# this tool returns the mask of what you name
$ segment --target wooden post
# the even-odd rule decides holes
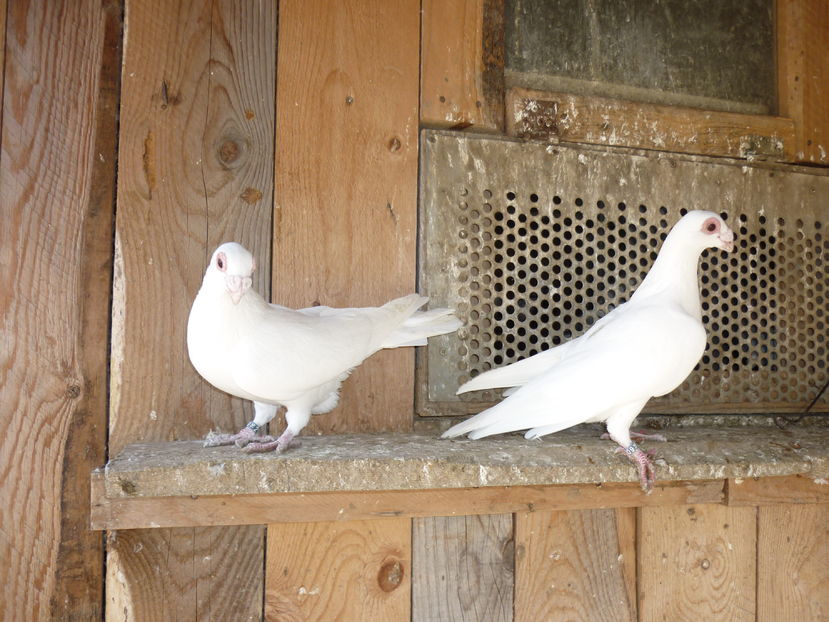
[[[273,260],[273,302],[299,308],[319,304],[331,306],[377,306],[394,297],[410,293],[415,289],[417,169],[419,1],[387,2],[383,0],[286,0],[280,1],[277,105],[276,194]],[[306,433],[398,431],[411,429],[413,414],[413,352],[411,348],[380,351],[365,362],[345,381],[339,407],[333,413],[314,417]]]
[[[795,124],[795,157],[796,161],[829,164],[829,4],[823,0],[777,0],[778,96],[780,115],[791,118]]]
[[[234,432],[250,418],[250,407],[203,382],[189,363],[185,338],[188,313],[212,251],[222,241],[235,240],[247,246],[259,260],[254,286],[267,295],[270,261],[276,11],[273,3],[142,1],[127,0],[120,145],[111,378],[110,456],[118,453],[128,441],[202,438],[212,427]],[[108,543],[107,616],[109,620],[258,620],[262,612],[263,528],[252,527],[151,530],[111,534]]]
[[[421,121],[425,124],[439,127],[462,128],[473,126],[475,130],[502,132],[504,124],[504,0],[467,0],[451,2],[440,0],[424,0],[421,42]]]
[[[117,1],[57,1],[44,3],[0,0],[0,137],[3,143],[0,152],[0,293],[0,453],[3,470],[0,480],[0,620],[97,620],[101,619],[103,551],[101,536],[89,530],[89,472],[104,460],[107,350],[107,318],[109,310],[115,150],[115,110],[119,67],[120,11]]]

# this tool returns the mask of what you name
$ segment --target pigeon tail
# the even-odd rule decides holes
[[[383,342],[382,348],[391,348],[411,346],[422,346],[427,344],[427,338],[453,332],[462,326],[462,322],[454,316],[452,310],[444,308],[433,309],[426,311],[416,311],[419,307],[428,302],[428,298],[412,295],[400,300],[419,298],[419,303],[412,310],[412,314],[399,326],[388,335]]]

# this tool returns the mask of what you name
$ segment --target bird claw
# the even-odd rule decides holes
[[[281,438],[274,440],[271,436],[271,440],[266,442],[251,442],[243,449],[247,453],[264,453],[272,451],[275,453],[281,453],[292,447],[298,447],[302,444],[300,440],[285,440]]]
[[[235,445],[241,449],[252,442],[269,442],[275,440],[270,436],[257,436],[250,428],[246,427],[235,434],[222,434],[210,432],[205,439],[203,445],[205,447],[213,447]]]
[[[638,447],[631,455],[623,447],[618,447],[614,453],[623,453],[637,466],[640,483],[642,490],[647,494],[651,494],[655,480],[655,468],[651,459],[655,457],[656,451],[652,449],[645,451]]]

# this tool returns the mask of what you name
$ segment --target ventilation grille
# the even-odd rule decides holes
[[[580,335],[605,314],[627,300],[646,275],[671,227],[688,209],[703,208],[721,212],[737,235],[737,251],[730,254],[711,249],[703,253],[699,270],[704,322],[709,335],[706,350],[696,369],[675,392],[649,402],[648,412],[790,412],[805,409],[828,377],[826,292],[829,245],[817,204],[818,185],[827,198],[827,178],[798,169],[760,168],[699,158],[675,160],[629,152],[624,153],[430,133],[425,141],[423,226],[421,287],[436,303],[452,305],[466,324],[456,335],[433,340],[423,367],[420,412],[438,414],[473,411],[501,397],[493,391],[454,396],[456,387],[481,372],[520,360]],[[829,411],[826,395],[812,410]]]

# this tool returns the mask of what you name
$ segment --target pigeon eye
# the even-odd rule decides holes
[[[714,233],[719,229],[718,224],[715,220],[711,219],[704,224],[704,230],[708,233]]]
[[[225,257],[223,253],[220,253],[217,258],[216,263],[217,266],[220,271],[225,271],[226,267],[226,261]]]

